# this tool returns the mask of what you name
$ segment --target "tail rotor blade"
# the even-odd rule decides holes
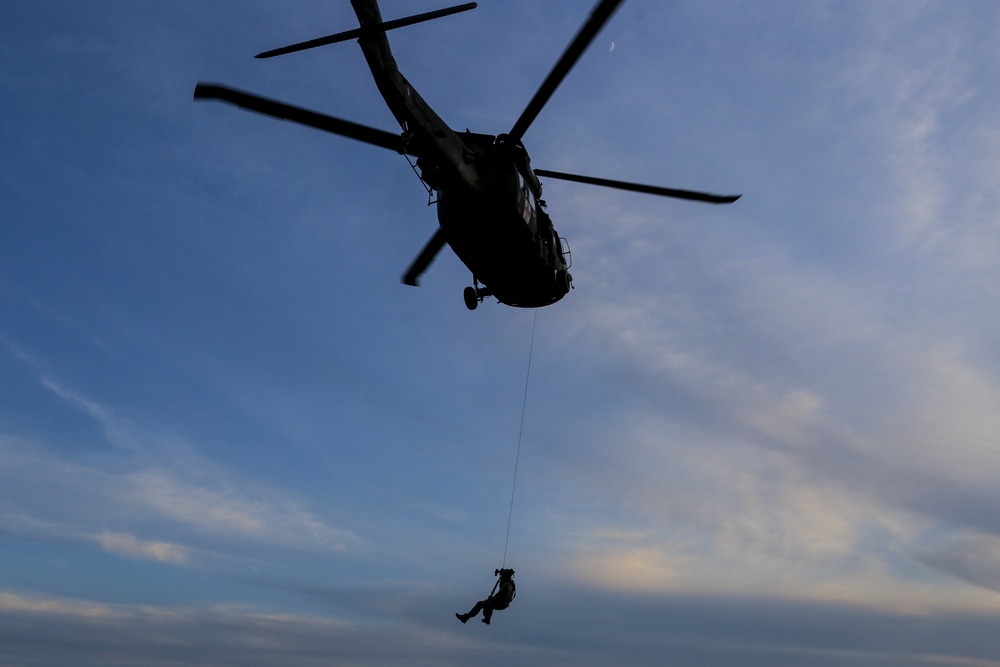
[[[742,195],[721,195],[688,190],[669,188],[579,175],[540,169],[533,170],[537,176],[546,177],[569,181],[661,196],[717,204],[727,204],[732,203],[739,199]]]

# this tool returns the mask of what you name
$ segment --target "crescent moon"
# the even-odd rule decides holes
[[[615,48],[615,44],[612,40],[610,44],[609,52],[614,50]]]

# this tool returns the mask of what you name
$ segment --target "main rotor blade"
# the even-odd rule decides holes
[[[727,204],[732,203],[739,199],[742,195],[720,195],[695,191],[669,188],[585,176],[539,169],[534,169],[536,176],[547,177],[569,181],[655,195],[718,204]]]
[[[591,13],[590,17],[562,55],[512,128],[509,134],[512,139],[520,140],[530,125],[590,43],[623,0],[601,0]]]
[[[194,93],[194,99],[214,99],[284,120],[288,120],[391,150],[400,153],[404,153],[403,141],[400,135],[377,129],[265,98],[224,86],[215,84],[197,83]]]
[[[345,41],[359,37],[362,33],[362,29],[354,29],[335,34],[310,40],[279,48],[274,49],[257,54],[255,58],[264,59]],[[478,6],[474,1],[465,4],[381,23],[377,28],[386,31],[474,9]]]
[[[419,277],[429,266],[435,258],[438,252],[442,249],[445,244],[443,229],[439,228],[426,244],[419,255],[410,266],[402,278],[402,282],[407,285],[413,286],[417,286]]]

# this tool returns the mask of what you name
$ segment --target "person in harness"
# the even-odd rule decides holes
[[[496,569],[495,574],[499,578],[488,598],[480,601],[466,614],[455,613],[455,615],[463,624],[483,611],[482,623],[489,624],[494,611],[506,609],[516,596],[516,589],[513,579],[514,569]]]

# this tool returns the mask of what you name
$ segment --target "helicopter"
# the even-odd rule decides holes
[[[542,196],[541,177],[716,204],[729,204],[741,197],[661,187],[533,168],[521,139],[554,92],[623,0],[600,0],[509,131],[497,135],[455,131],[440,118],[399,71],[386,35],[390,30],[475,9],[473,2],[384,22],[376,0],[350,0],[359,22],[358,28],[262,52],[256,58],[269,58],[354,39],[358,41],[378,90],[401,127],[399,135],[218,84],[199,82],[194,90],[194,99],[213,99],[284,120],[288,120],[390,150],[406,156],[437,207],[438,228],[404,273],[401,282],[414,287],[446,243],[472,273],[472,285],[464,289],[465,306],[472,311],[489,296],[512,307],[534,308],[559,302],[572,288],[570,245],[555,229]]]

